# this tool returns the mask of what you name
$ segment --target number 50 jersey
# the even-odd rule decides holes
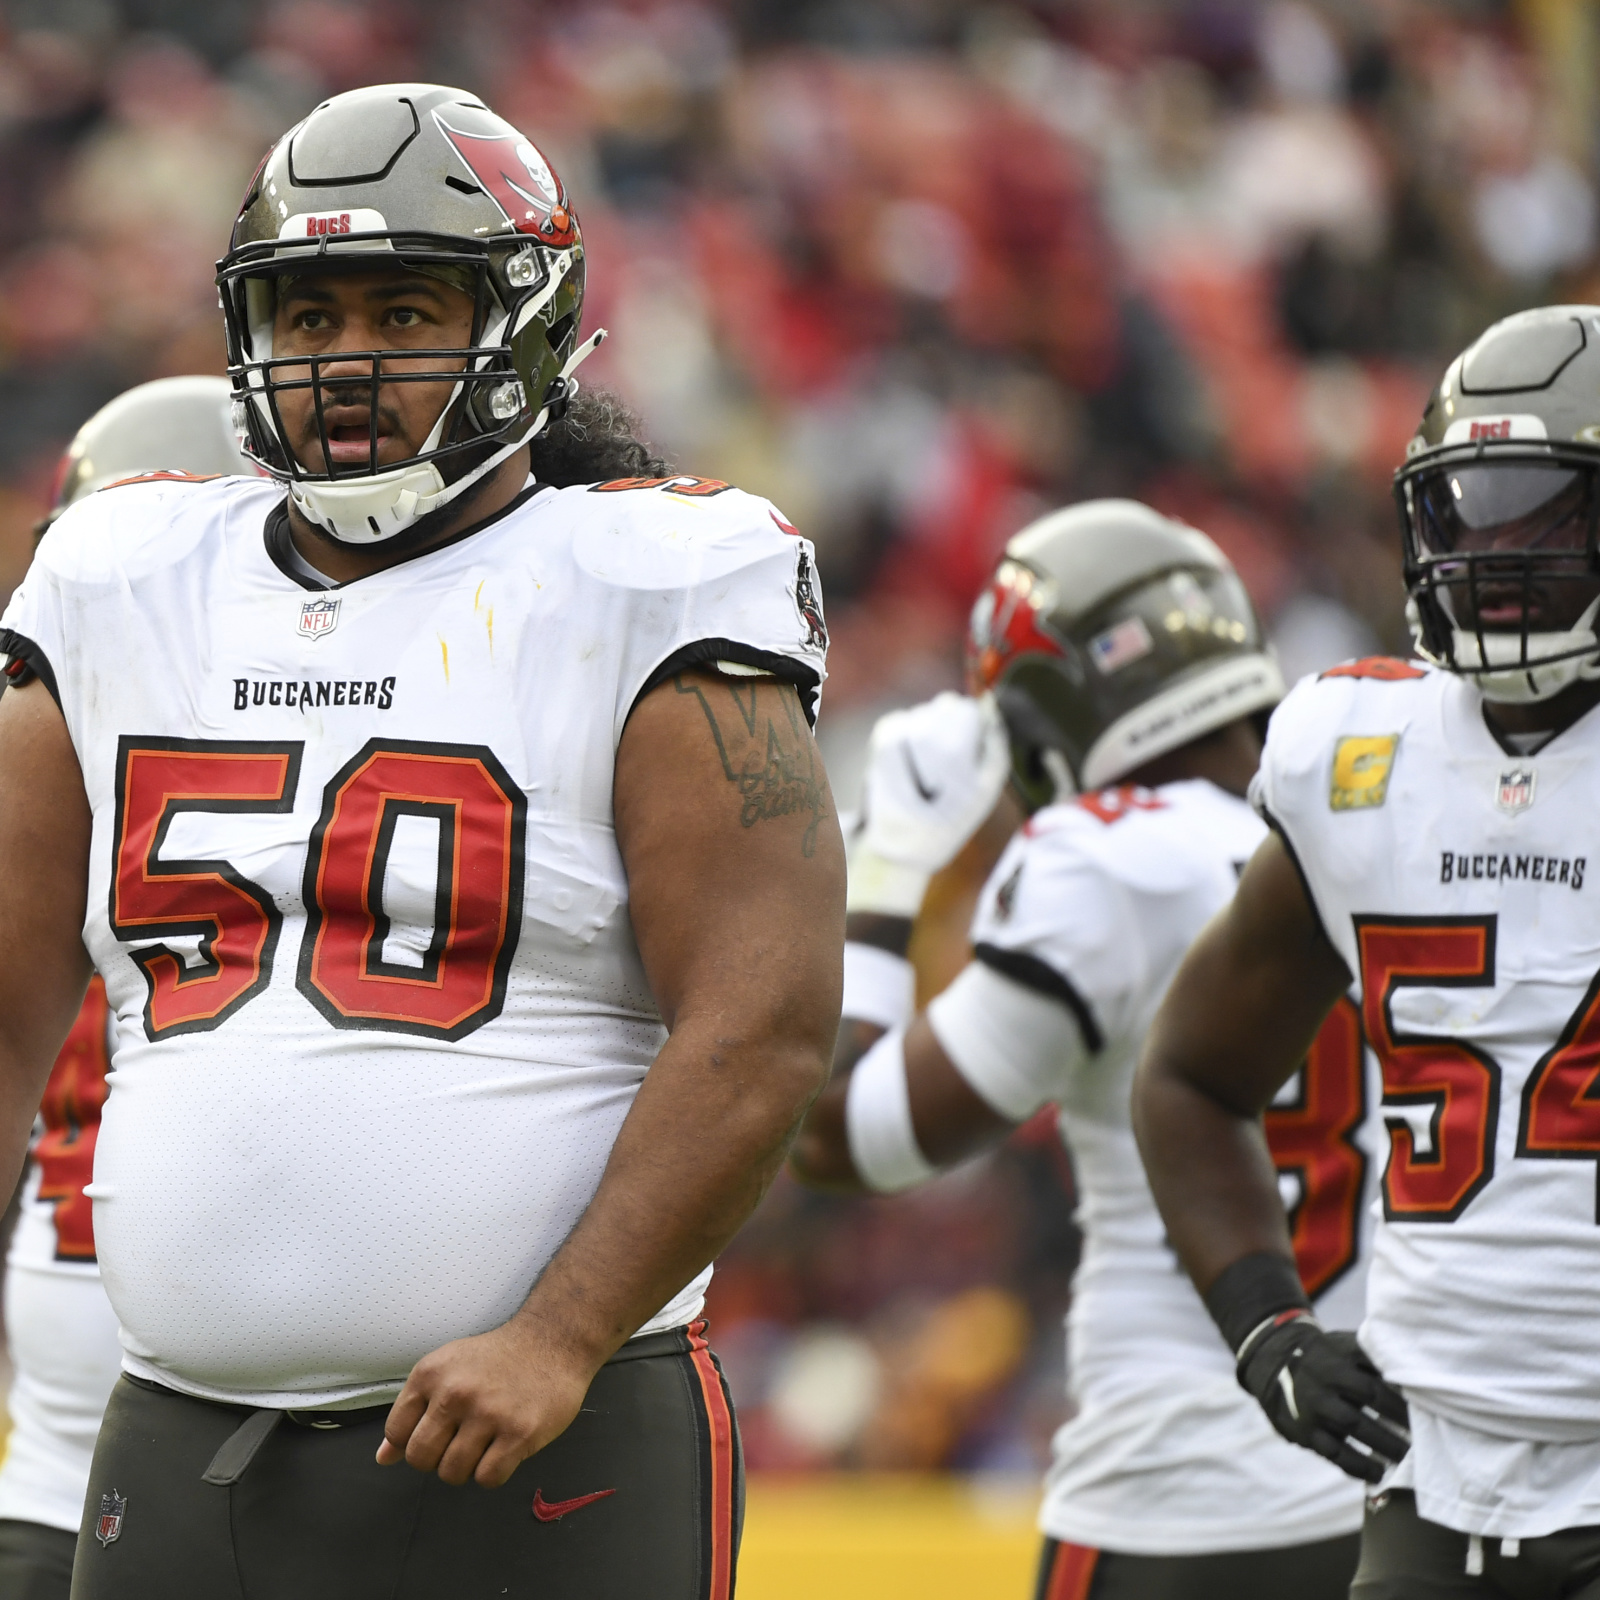
[[[130,1371],[200,1396],[264,1407],[372,1403],[393,1392],[422,1353],[509,1317],[588,1203],[644,1074],[665,1036],[634,942],[612,811],[613,756],[636,699],[680,666],[720,660],[788,677],[813,712],[826,643],[810,550],[763,500],[688,478],[557,490],[530,486],[509,509],[467,534],[360,580],[327,589],[295,559],[277,489],[246,479],[140,482],[95,494],[59,519],[4,617],[6,650],[42,677],[62,708],[94,811],[86,939],[115,1011],[117,1042],[92,1185],[95,1237]],[[699,1310],[704,1275],[645,1326],[679,1326]],[[732,782],[782,787],[791,777],[775,769]]]
[[[1488,730],[1479,693],[1455,677],[1395,660],[1355,662],[1301,683],[1274,714],[1255,798],[1296,855],[1324,929],[1359,984],[1364,1030],[1381,1066],[1389,1144],[1361,1343],[1410,1400],[1414,1445],[1395,1484],[1415,1487],[1423,1516],[1468,1533],[1521,1539],[1600,1520],[1600,1229],[1595,1175],[1600,1157],[1600,905],[1599,716],[1592,712],[1531,757],[1505,753]]]

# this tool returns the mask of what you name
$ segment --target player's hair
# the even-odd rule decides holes
[[[641,435],[642,421],[615,396],[604,390],[581,388],[563,415],[533,438],[531,445],[531,469],[538,482],[559,488],[626,478],[655,478],[668,476],[674,468]]]

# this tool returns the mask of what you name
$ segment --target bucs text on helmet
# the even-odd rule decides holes
[[[578,343],[584,280],[584,250],[578,223],[559,179],[531,141],[465,91],[435,85],[397,84],[359,89],[328,99],[274,145],[252,180],[218,272],[233,390],[248,453],[283,482],[303,515],[341,541],[368,545],[386,541],[456,498],[539,432],[564,406],[576,367],[606,335]],[[443,279],[471,294],[476,304],[469,348],[406,352],[406,371],[395,370],[392,350],[278,357],[272,348],[277,286],[285,277],[398,267]],[[447,366],[456,382],[421,453],[375,469],[379,384],[438,380]],[[320,396],[355,384],[368,390],[373,440],[368,461],[333,465]],[[287,389],[312,390],[327,471],[312,471],[296,458],[278,407]],[[368,369],[366,377],[349,377],[351,365]]]
[[[37,530],[41,535],[67,508],[96,490],[129,478],[158,471],[193,476],[259,475],[257,467],[243,455],[233,420],[230,382],[222,377],[195,375],[163,378],[140,384],[111,400],[81,426],[60,460],[51,509]]]
[[[1596,550],[1597,471],[1600,467],[1600,306],[1555,306],[1523,312],[1496,323],[1450,365],[1430,399],[1394,484],[1403,530],[1408,612],[1420,656],[1474,680],[1488,699],[1524,703],[1548,698],[1580,679],[1600,678],[1600,642],[1595,625],[1600,605],[1600,566]]]
[[[1031,807],[1114,783],[1157,757],[1239,718],[1271,708],[1285,693],[1281,672],[1263,642],[1258,618],[1232,565],[1206,535],[1132,500],[1094,500],[1048,514],[1012,538],[994,578],[973,609],[968,642],[968,675],[973,692],[993,692],[1010,733],[1015,784]]]

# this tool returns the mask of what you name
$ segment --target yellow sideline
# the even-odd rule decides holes
[[[753,1476],[750,1481],[738,1579],[739,1600],[965,1600],[1029,1600],[1040,1546],[1034,1522],[1038,1498],[1037,1482],[968,1480],[949,1476],[843,1475],[812,1479]]]

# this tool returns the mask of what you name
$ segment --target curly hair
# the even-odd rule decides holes
[[[649,478],[669,476],[673,465],[641,437],[642,421],[614,395],[602,390],[579,389],[564,414],[531,441],[531,468],[538,482],[560,488],[624,478]]]

